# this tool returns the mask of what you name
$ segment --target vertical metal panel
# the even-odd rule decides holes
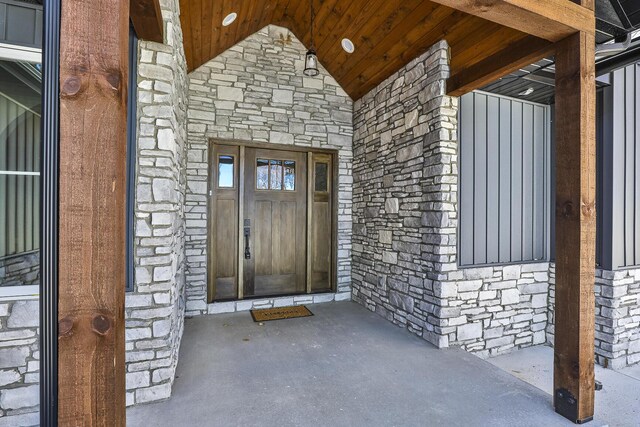
[[[474,264],[485,264],[487,259],[486,252],[487,230],[487,200],[486,196],[487,186],[487,170],[486,166],[487,156],[487,96],[482,94],[474,94],[475,99],[474,106],[474,138],[473,142],[474,148],[474,184],[473,188],[474,206],[473,226],[474,250]]]
[[[609,133],[604,129],[611,129],[610,120],[605,124],[603,117],[603,113],[606,104],[610,106],[610,102],[605,101],[605,93],[602,89],[597,91],[596,102],[596,165],[597,171],[596,180],[596,210],[597,214],[596,219],[597,223],[596,228],[596,265],[605,269],[611,269],[611,247],[610,240],[605,237],[611,235],[611,190],[604,191],[605,188],[609,188],[611,168],[604,168],[604,164],[608,164],[611,158],[610,147],[610,138],[605,141],[605,135]]]
[[[499,143],[499,199],[500,203],[499,214],[499,235],[498,242],[500,263],[508,263],[511,259],[511,211],[512,207],[510,203],[505,203],[511,199],[511,174],[512,168],[511,161],[512,155],[511,132],[511,126],[510,117],[512,100],[504,98],[499,98],[500,107],[498,115]]]
[[[522,194],[523,172],[523,104],[514,100],[512,106],[510,117],[511,123],[511,143],[512,147],[511,168],[511,198],[510,202],[511,206],[511,262],[516,261],[523,260],[522,245],[522,234],[523,226],[522,222],[523,200]]]
[[[616,82],[608,89],[612,91],[612,115],[604,120],[612,120],[612,161],[611,166],[617,166],[612,168],[612,186],[611,190],[612,196],[612,222],[613,226],[612,233],[612,267],[625,265],[625,249],[624,245],[625,237],[625,208],[624,204],[625,196],[625,190],[624,186],[626,165],[625,158],[625,134],[626,130],[625,121],[625,73],[623,69],[617,70],[613,73],[613,80]]]
[[[624,171],[625,169],[624,184],[625,193],[624,200],[624,232],[625,236],[624,245],[624,265],[633,265],[635,256],[634,239],[633,239],[635,223],[633,214],[635,193],[634,171],[635,157],[635,126],[634,122],[635,98],[635,77],[633,74],[633,67],[626,67],[624,70],[625,94],[624,99],[624,115],[625,119],[624,134],[624,146],[625,158]]]
[[[545,171],[545,162],[546,134],[543,124],[548,123],[547,108],[540,106],[534,106],[534,113],[532,126],[533,130],[533,157],[532,161],[533,171],[533,180],[532,184],[533,196],[533,213],[532,241],[533,245],[532,250],[534,259],[543,259],[545,256],[545,246],[547,234],[545,227],[545,217],[544,213],[548,211],[548,205],[545,198],[545,190],[548,186],[548,182]],[[542,124],[542,128],[539,132],[535,130]],[[541,234],[544,238],[535,238]]]
[[[460,187],[473,188],[474,162],[473,127],[474,119],[462,121],[459,125],[460,133],[460,165],[459,169],[460,183]],[[473,202],[474,198],[472,193],[470,196],[460,199],[460,210],[468,213],[465,217],[460,217],[460,237],[459,241],[460,251],[460,259],[467,263],[473,263]],[[473,117],[474,106],[473,105],[474,99],[473,95],[463,97],[460,101],[460,111],[462,116],[467,117]]]
[[[549,223],[548,219],[549,201],[550,112],[548,106],[541,105],[479,92],[475,92],[461,97],[459,146],[460,152],[460,266],[533,261],[547,258]]]
[[[533,215],[534,217],[533,190],[534,183],[533,176],[533,128],[534,124],[533,105],[529,104],[523,104],[523,117],[522,128],[523,142],[522,165],[522,239],[522,260],[533,260]]]
[[[626,67],[611,72],[612,85],[603,91],[602,127],[603,150],[602,210],[605,217],[602,233],[602,264],[613,269],[640,265],[640,96],[638,84],[640,73],[636,64],[632,64]]]
[[[551,116],[549,130],[548,134],[550,143],[549,144],[550,150],[548,166],[550,165],[549,169],[550,183],[549,200],[551,208],[548,209],[549,227],[549,241],[547,248],[550,260],[555,260],[555,211],[556,189],[555,183],[556,181],[556,168],[555,125],[555,105],[552,104],[549,111]]]
[[[485,263],[495,263],[499,262],[499,225],[498,218],[500,205],[499,194],[500,189],[499,182],[499,161],[500,157],[499,144],[499,99],[495,97],[487,97],[487,156],[486,169],[487,173],[486,192],[486,208],[487,216],[486,249],[487,253]]]
[[[635,221],[634,226],[634,234],[629,238],[634,240],[635,255],[633,263],[634,266],[640,265],[640,141],[640,95],[639,91],[640,87],[640,71],[639,67],[635,65],[628,68],[633,68],[634,86],[633,96],[634,100],[634,112],[633,116],[634,130],[634,150],[635,158],[633,175],[635,179],[634,186],[634,197],[633,216]]]

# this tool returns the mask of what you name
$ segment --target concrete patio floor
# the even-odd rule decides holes
[[[168,401],[131,408],[127,411],[128,426],[146,426],[391,426],[443,425],[450,426],[564,426],[573,425],[553,412],[551,395],[462,350],[439,350],[421,339],[397,327],[354,303],[345,302],[309,306],[316,316],[268,322],[262,325],[253,322],[248,312],[187,319],[172,397]]]
[[[595,407],[595,416],[602,422],[612,427],[635,427],[640,426],[640,365],[621,369],[616,371],[596,365],[595,370],[596,379],[603,384],[603,389],[596,392]],[[553,348],[546,346],[538,346],[520,350],[504,355],[489,359],[490,363],[537,387],[551,395],[553,388]]]

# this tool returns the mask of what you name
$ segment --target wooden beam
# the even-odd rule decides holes
[[[510,73],[527,66],[545,57],[553,54],[555,48],[554,44],[532,36],[528,36],[512,44],[495,54],[468,68],[460,70],[452,70],[452,75],[447,82],[447,93],[452,96],[461,96],[469,92],[482,87]]]
[[[127,102],[129,19],[129,0],[66,0],[62,2],[60,41],[60,148],[59,191],[59,279],[58,424],[62,426],[84,425],[125,426],[124,319],[125,249],[126,106]]]
[[[554,384],[554,405],[557,412],[574,422],[586,422],[594,416],[594,382],[595,274],[596,222],[595,199],[596,174],[595,113],[596,96],[595,87],[595,39],[593,34],[577,33],[557,44],[556,53],[556,118],[556,276],[555,309]]]
[[[164,27],[159,0],[130,0],[130,17],[137,35],[139,39],[161,43],[164,43]]]
[[[590,34],[595,34],[595,18],[592,11],[569,0],[431,0],[435,2],[467,13],[523,32],[549,41],[556,42],[563,39],[576,32],[580,31]]]

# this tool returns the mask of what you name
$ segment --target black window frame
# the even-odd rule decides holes
[[[134,292],[135,268],[134,262],[135,216],[135,197],[136,193],[135,188],[137,149],[137,75],[138,49],[138,38],[132,24],[130,22],[129,41],[129,67],[127,109],[127,129],[126,166],[127,170],[126,175],[126,250],[125,248],[126,279],[125,292]]]

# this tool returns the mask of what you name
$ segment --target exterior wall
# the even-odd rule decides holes
[[[640,204],[640,176],[636,172],[640,163],[640,145],[636,123],[640,109],[637,86],[640,73],[635,63],[605,75],[611,85],[598,92],[597,113],[598,170],[597,191],[598,226],[597,239],[597,261],[595,293],[596,297],[595,342],[596,363],[616,369],[640,363],[640,266],[640,218],[637,214]],[[547,342],[552,345],[554,340],[555,268],[553,263],[550,268],[549,321],[547,328]]]
[[[445,80],[448,76],[448,45],[441,41],[354,104],[354,201],[353,272],[354,300],[440,347],[455,345],[484,356],[545,342],[547,319],[548,263],[472,268],[458,268],[458,170],[457,115],[458,100],[445,95]]]
[[[602,267],[611,270],[627,267],[640,267],[640,202],[640,159],[640,137],[637,124],[640,117],[640,101],[638,85],[640,81],[640,68],[634,63],[609,74],[611,85],[603,90],[600,116],[602,121],[601,138],[602,176],[600,180],[602,201],[600,205],[604,226],[602,231]]]
[[[271,24],[190,73],[186,212],[187,296],[187,315],[206,314],[207,246],[207,229],[208,147],[209,139],[261,142],[338,150],[339,163],[338,232],[338,292],[343,299],[350,291],[351,271],[352,123],[352,101],[331,76],[321,67],[318,77],[302,77],[302,72],[306,48],[292,36],[291,44],[280,43],[280,35],[289,31]]]
[[[595,341],[596,362],[603,366],[618,369],[640,363],[640,269],[628,269],[613,271],[597,269],[595,290],[596,298]],[[551,279],[549,303],[550,314],[547,329],[547,342],[553,346],[554,334],[553,316],[555,304],[555,266],[551,264]]]
[[[128,405],[164,399],[170,396],[184,323],[184,225],[185,165],[187,88],[188,84],[177,0],[162,0],[161,5],[165,28],[165,44],[141,41],[139,45],[138,88],[138,126],[134,248],[135,254],[134,292],[126,294],[126,384]]]
[[[457,188],[456,119],[457,99],[445,96],[445,80],[448,76],[448,44],[440,42],[354,103],[354,170],[353,299],[369,309],[406,328],[439,346],[446,347],[449,339],[442,331],[443,294],[438,284],[443,265],[456,250],[455,232],[457,224],[456,194]]]
[[[460,98],[459,131],[460,226],[459,243],[459,264],[466,266],[501,263],[540,262],[548,259],[549,222],[550,218],[550,106],[479,92],[472,92]]]
[[[39,304],[38,295],[30,297],[8,297],[0,298],[0,427],[11,426],[31,426],[39,424],[39,317]]]
[[[40,281],[40,255],[38,250],[36,250],[0,259],[0,279],[3,287],[12,286],[38,285]]]

